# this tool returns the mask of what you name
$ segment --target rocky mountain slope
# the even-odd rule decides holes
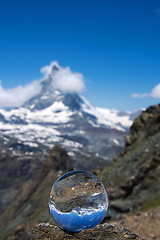
[[[126,137],[126,145],[123,151],[115,157],[112,166],[98,169],[93,172],[101,179],[105,186],[109,197],[109,208],[104,222],[123,218],[124,214],[136,213],[138,211],[147,211],[155,207],[160,206],[160,124],[160,105],[152,106],[142,113],[134,122],[129,133]],[[57,178],[59,174],[72,169],[71,162],[64,149],[57,147],[52,150],[50,157],[43,161],[41,167],[33,181],[29,182],[23,186],[14,199],[0,216],[2,239],[6,239],[8,235],[15,236],[15,233],[20,232],[21,234],[29,237],[32,231],[32,227],[41,222],[47,222],[54,223],[54,222],[50,215],[48,208],[48,198],[51,187],[53,183]],[[135,229],[131,229],[135,232]]]
[[[52,220],[51,216],[50,216],[48,208],[49,194],[52,186],[55,181],[61,173],[67,172],[72,170],[71,160],[66,151],[56,145],[51,151],[47,159],[42,162],[41,167],[37,173],[33,181],[29,181],[23,184],[15,198],[13,199],[5,210],[0,216],[1,222],[0,227],[1,235],[1,239],[6,239],[17,226],[24,229],[24,235],[27,235],[27,227],[30,229],[29,234],[31,234],[31,226],[41,219],[45,219],[45,221],[48,221],[48,217]],[[26,238],[30,240],[30,237]]]
[[[149,210],[148,211],[138,212],[135,214],[134,215],[126,214],[120,219],[116,221],[112,222],[112,224],[115,224],[121,227],[124,227],[129,229],[132,231],[133,231],[144,239],[149,240],[157,239],[158,240],[160,239],[160,230],[159,226],[160,220],[160,206],[158,207],[156,207]]]
[[[160,205],[160,105],[150,107],[139,116],[134,122],[131,128],[130,133],[126,137],[126,146],[123,151],[117,156],[115,158],[112,166],[98,171],[97,173],[104,183],[107,189],[111,201],[110,206],[110,210],[107,217],[111,218],[116,216],[117,220],[123,213],[134,212],[138,210],[143,210]]]

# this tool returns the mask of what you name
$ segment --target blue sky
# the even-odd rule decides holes
[[[87,98],[93,105],[121,110],[137,110],[150,105],[159,103],[160,95],[160,53],[160,0],[150,0],[63,0],[36,0],[4,0],[0,2],[0,78],[3,91],[14,88],[20,85],[24,86],[34,80],[42,77],[40,70],[44,65],[49,65],[51,61],[58,61],[59,65],[65,68],[69,66],[72,72],[77,72],[83,74],[86,90],[80,94]]]

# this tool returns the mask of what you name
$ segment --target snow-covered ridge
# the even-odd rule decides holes
[[[70,120],[70,116],[72,116],[72,113],[67,106],[66,106],[61,102],[59,102],[55,101],[52,105],[44,109],[35,111],[30,111],[32,110],[22,107],[17,109],[13,109],[9,111],[8,111],[4,109],[0,109],[0,114],[3,115],[6,121],[10,121],[19,118],[29,124],[30,123],[44,122],[59,123],[65,123],[69,121]]]
[[[94,107],[84,98],[82,98],[84,103],[83,102],[82,107],[83,111],[88,113],[96,117],[97,119],[97,123],[105,125],[111,128],[120,130],[121,131],[125,131],[125,129],[130,127],[133,121],[130,118],[129,114],[127,114],[124,116],[120,116],[119,114],[120,112],[116,110],[112,109],[96,107]]]
[[[102,146],[98,142],[102,134],[97,134],[97,129],[105,128],[108,129],[114,129],[123,132],[132,124],[128,114],[120,116],[118,111],[95,107],[91,104],[83,97],[75,95],[64,96],[56,91],[53,95],[57,97],[50,106],[40,109],[41,110],[36,109],[33,103],[35,103],[39,100],[35,98],[29,107],[22,107],[9,110],[0,109],[0,132],[5,136],[16,138],[18,143],[34,147],[38,146],[38,144],[42,144],[48,147],[52,147],[54,144],[58,144],[62,145],[70,151],[72,150],[76,151],[85,147],[87,142],[92,142],[92,139],[97,139],[97,145]],[[110,136],[108,141],[109,146],[116,146],[118,147],[122,145],[121,140],[115,136],[111,137]],[[87,122],[92,127],[93,131],[96,127],[96,136],[93,138],[93,133],[87,132],[86,127]],[[47,94],[39,97],[40,101],[44,101],[50,97],[48,91]],[[72,106],[76,103],[76,107],[73,111]],[[96,152],[96,156],[99,156],[100,152]],[[92,150],[92,146],[88,148]],[[69,106],[65,103],[69,103]],[[88,114],[90,118],[87,118]],[[77,126],[77,121],[79,122]]]
[[[20,108],[12,109],[9,111],[4,109],[0,109],[0,114],[4,117],[6,121],[13,121],[17,119],[20,119],[24,121],[28,124],[31,123],[50,123],[57,124],[66,123],[70,121],[72,116],[75,112],[71,111],[68,106],[64,105],[64,103],[60,101],[55,101],[52,105],[46,108],[41,110],[37,110],[33,111],[27,108],[22,107]],[[82,105],[81,106],[81,112],[87,113],[93,116],[97,119],[97,125],[103,125],[110,128],[116,129],[121,131],[125,131],[125,129],[130,127],[133,121],[131,120],[129,115],[121,116],[119,115],[119,111],[115,110],[111,110],[106,108],[101,108],[92,106],[84,97],[81,97],[83,101]],[[95,121],[93,124],[95,125]],[[1,130],[1,125],[0,128]]]
[[[52,72],[48,74],[46,78],[41,81],[41,92],[37,95],[26,101],[22,107],[10,109],[11,110],[0,109],[0,137],[2,142],[10,147],[10,140],[12,145],[20,147],[24,145],[39,149],[48,147],[50,148],[57,144],[65,148],[73,156],[77,153],[81,155],[83,152],[83,157],[88,159],[92,155],[94,155],[96,159],[99,158],[110,161],[114,154],[118,153],[124,145],[124,136],[131,125],[133,114],[126,112],[122,113],[116,110],[112,110],[105,108],[94,107],[92,104],[83,97],[76,93],[65,93],[53,87],[53,82],[55,75],[54,73],[58,71],[58,67],[53,67]]]
[[[76,139],[86,139],[86,141],[90,141],[90,136],[86,134],[85,125],[87,121],[93,128],[99,129],[102,127],[108,129],[114,129],[125,132],[126,128],[129,128],[132,123],[128,114],[120,116],[118,111],[114,110],[107,109],[95,107],[93,106],[83,97],[78,96],[78,103],[80,103],[79,110],[73,110],[68,106],[63,103],[63,101],[55,101],[49,106],[45,108],[38,110],[31,107],[27,108],[26,107],[22,107],[10,110],[0,109],[0,115],[2,116],[2,120],[0,122],[0,130],[3,135],[11,137],[17,138],[18,142],[29,146],[38,146],[38,144],[42,144],[46,146],[51,147],[55,144],[61,144],[67,148],[77,150],[75,149],[83,148],[83,144]],[[114,138],[110,137],[109,146],[121,146],[121,140]],[[80,125],[76,126],[77,116],[80,120]],[[86,121],[85,118],[86,114],[89,114],[90,118]],[[42,101],[49,97],[47,96],[40,97]],[[59,93],[56,92],[55,96],[59,96]],[[69,95],[69,100],[71,97]]]

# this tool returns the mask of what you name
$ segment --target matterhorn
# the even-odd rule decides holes
[[[79,93],[76,88],[71,85],[70,76],[67,71],[71,71],[60,67],[57,62],[53,63],[45,69],[44,67],[45,77],[39,81],[40,89],[39,93],[29,99],[20,107],[8,109],[0,109],[0,139],[2,148],[8,148],[16,155],[23,151],[25,154],[34,155],[40,152],[42,157],[46,155],[53,146],[58,145],[65,148],[70,156],[72,157],[74,168],[91,169],[110,164],[114,155],[121,151],[124,145],[124,137],[129,129],[136,114],[127,112],[122,112],[105,108],[100,108],[94,106],[82,96]]]

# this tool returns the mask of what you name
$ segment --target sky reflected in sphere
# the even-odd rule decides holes
[[[107,211],[108,205],[108,199],[107,194],[103,185],[101,181],[94,175],[88,172],[84,171],[73,171],[68,173],[67,173],[62,176],[54,183],[50,194],[49,205],[50,211],[52,215],[58,224],[65,230],[73,232],[77,232],[94,227],[102,221]]]

